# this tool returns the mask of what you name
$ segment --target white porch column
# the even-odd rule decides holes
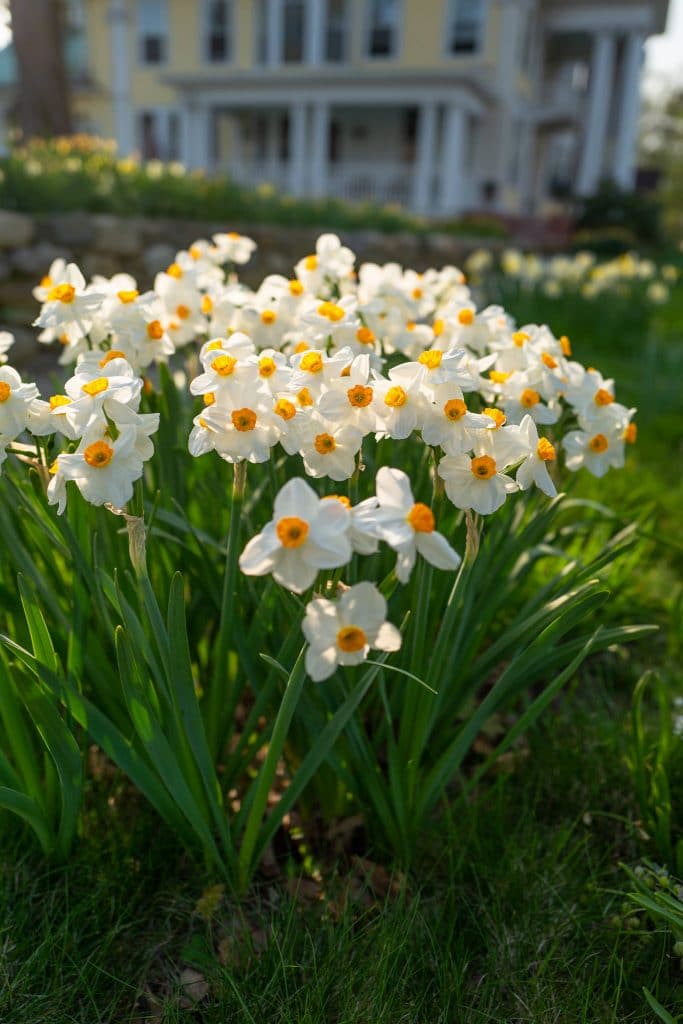
[[[613,34],[608,32],[600,32],[595,36],[590,71],[588,107],[585,130],[582,142],[583,148],[577,183],[577,194],[582,195],[589,195],[595,192],[600,184],[610,107],[610,101],[614,90],[615,38]]]
[[[305,11],[305,37],[304,50],[306,64],[317,65],[322,63],[324,54],[324,38],[326,5],[325,0],[307,0]]]
[[[271,66],[279,65],[282,61],[283,39],[283,7],[282,0],[267,0],[266,9],[266,65]]]
[[[310,154],[310,180],[309,184],[311,195],[315,197],[320,197],[326,195],[327,189],[328,164],[329,124],[330,111],[328,102],[318,101],[313,104],[312,135],[309,148]]]
[[[419,110],[419,115],[417,127],[417,152],[415,164],[412,195],[412,206],[419,213],[430,213],[434,203],[433,188],[433,182],[436,156],[437,120],[437,108],[434,102],[422,104]]]
[[[622,61],[621,85],[616,138],[613,156],[612,178],[622,189],[631,189],[634,184],[636,141],[639,106],[639,88],[643,49],[643,38],[640,33],[629,33],[626,39]]]
[[[519,194],[520,208],[521,213],[530,214],[534,212],[534,202],[535,196],[534,183],[537,141],[536,128],[530,120],[526,120],[521,123],[520,130],[521,135],[518,177],[517,185]]]
[[[441,163],[439,212],[443,215],[456,214],[462,209],[465,191],[464,166],[466,131],[466,115],[464,110],[454,104],[447,106],[444,128],[444,142]]]
[[[110,38],[110,48],[112,72],[112,91],[114,122],[114,131],[120,156],[127,156],[136,148],[133,113],[130,92],[129,49],[129,19],[126,0],[110,0],[107,15],[111,27]]]
[[[289,152],[288,185],[289,192],[295,196],[305,195],[306,185],[306,143],[307,109],[305,103],[294,103],[289,110]]]
[[[192,99],[185,106],[183,112],[184,134],[184,163],[188,169],[210,169],[210,110],[207,105],[199,101]]]
[[[279,153],[279,127],[281,115],[279,111],[271,111],[265,115],[266,117],[266,162],[268,178],[269,182],[274,185],[278,183]]]

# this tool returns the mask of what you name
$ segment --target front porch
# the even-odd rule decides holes
[[[208,113],[208,170],[226,174],[245,186],[269,185],[281,192],[295,196],[324,197],[329,196],[349,201],[396,205],[428,216],[453,216],[476,204],[473,169],[477,124],[475,115],[459,106],[433,103],[416,106],[391,105],[377,106],[302,102],[289,105],[215,106]]]

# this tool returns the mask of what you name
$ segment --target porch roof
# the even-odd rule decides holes
[[[202,102],[235,107],[268,104],[279,106],[288,103],[322,101],[337,105],[380,106],[418,105],[422,102],[455,102],[472,113],[481,114],[494,104],[496,96],[490,85],[479,75],[451,74],[448,70],[422,71],[401,71],[400,75],[353,68],[336,69],[333,75],[328,70],[308,67],[300,73],[256,70],[232,71],[218,79],[214,73],[167,74],[162,78],[165,83],[177,89],[186,102]]]

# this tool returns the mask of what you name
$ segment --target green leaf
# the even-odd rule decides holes
[[[185,733],[198,767],[215,824],[227,855],[235,857],[223,803],[221,790],[208,746],[204,725],[195,690],[186,625],[183,580],[181,573],[176,573],[173,578],[169,595],[168,618],[168,628],[170,663],[172,672],[171,689],[178,702]]]
[[[14,813],[26,821],[31,827],[35,833],[45,854],[49,856],[54,850],[56,839],[43,812],[34,800],[25,794],[0,785],[0,806]]]
[[[665,1024],[677,1024],[679,1017],[674,1018],[658,1001],[646,987],[643,987],[643,994],[650,1007],[656,1014],[659,1019]]]
[[[206,853],[218,867],[223,868],[224,864],[211,833],[172,749],[146,697],[146,688],[141,681],[138,668],[133,659],[130,644],[122,627],[116,630],[116,647],[122,685],[133,723],[147,755],[167,790],[191,827]]]

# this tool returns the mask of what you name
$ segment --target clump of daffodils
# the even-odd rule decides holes
[[[42,399],[35,383],[23,383],[17,371],[6,365],[0,367],[0,465],[11,451],[39,470],[46,483],[47,500],[62,514],[66,507],[70,481],[87,501],[96,506],[106,505],[117,511],[123,511],[132,498],[135,482],[142,477],[144,464],[155,452],[150,436],[158,430],[159,414],[139,412],[143,382],[121,352],[111,349],[107,351],[92,350],[78,356],[74,374],[64,383],[64,391]]]
[[[652,260],[633,252],[626,252],[612,259],[599,262],[593,252],[582,251],[569,255],[560,255],[544,258],[534,253],[525,253],[515,249],[506,249],[501,255],[498,269],[488,250],[476,250],[466,259],[465,268],[473,281],[478,282],[497,270],[524,290],[541,292],[546,298],[557,299],[576,294],[587,300],[597,299],[605,295],[627,299],[637,294],[653,305],[665,304],[669,299],[671,286],[677,282],[679,269],[671,264],[658,265]]]
[[[272,575],[279,585],[302,595],[327,575],[328,590],[310,598],[302,626],[310,647],[306,663],[312,679],[326,679],[338,665],[356,665],[373,649],[389,653],[400,646],[400,633],[386,620],[387,602],[373,583],[343,584],[344,569],[385,545],[394,551],[396,584],[407,585],[418,558],[443,572],[455,572],[462,559],[437,525],[437,505],[444,500],[467,514],[491,515],[518,493],[536,487],[549,497],[557,495],[558,456],[570,472],[584,467],[597,477],[624,464],[625,445],[635,440],[634,412],[617,401],[613,382],[575,360],[570,341],[542,324],[516,324],[501,306],[478,306],[462,272],[453,265],[420,273],[393,263],[356,265],[355,255],[334,235],[321,235],[313,252],[296,261],[291,277],[270,274],[255,291],[239,281],[236,270],[252,256],[254,241],[231,231],[198,241],[179,253],[145,293],[127,273],[86,282],[77,266],[56,259],[38,287],[40,342],[61,345],[60,363],[74,369],[62,392],[44,400],[7,365],[0,366],[0,463],[23,433],[34,439],[33,459],[46,475],[48,500],[62,513],[71,481],[88,502],[124,510],[152,452],[159,415],[144,411],[143,372],[152,373],[154,364],[184,360],[190,391],[198,406],[188,433],[189,451],[197,457],[213,453],[230,464],[262,464],[285,454],[291,477],[275,498],[273,517],[245,547],[238,564],[248,576]],[[502,257],[505,272],[526,280],[561,279],[578,288],[611,278],[584,254],[547,264],[509,251]],[[377,442],[388,440],[371,496],[356,500],[364,457]],[[416,464],[415,451],[429,463],[435,500],[421,492],[400,466]],[[472,274],[487,273],[491,261],[475,254],[470,261]],[[12,341],[0,335],[0,363]],[[646,272],[641,260],[632,272],[642,280]],[[324,498],[305,478],[330,491]]]

